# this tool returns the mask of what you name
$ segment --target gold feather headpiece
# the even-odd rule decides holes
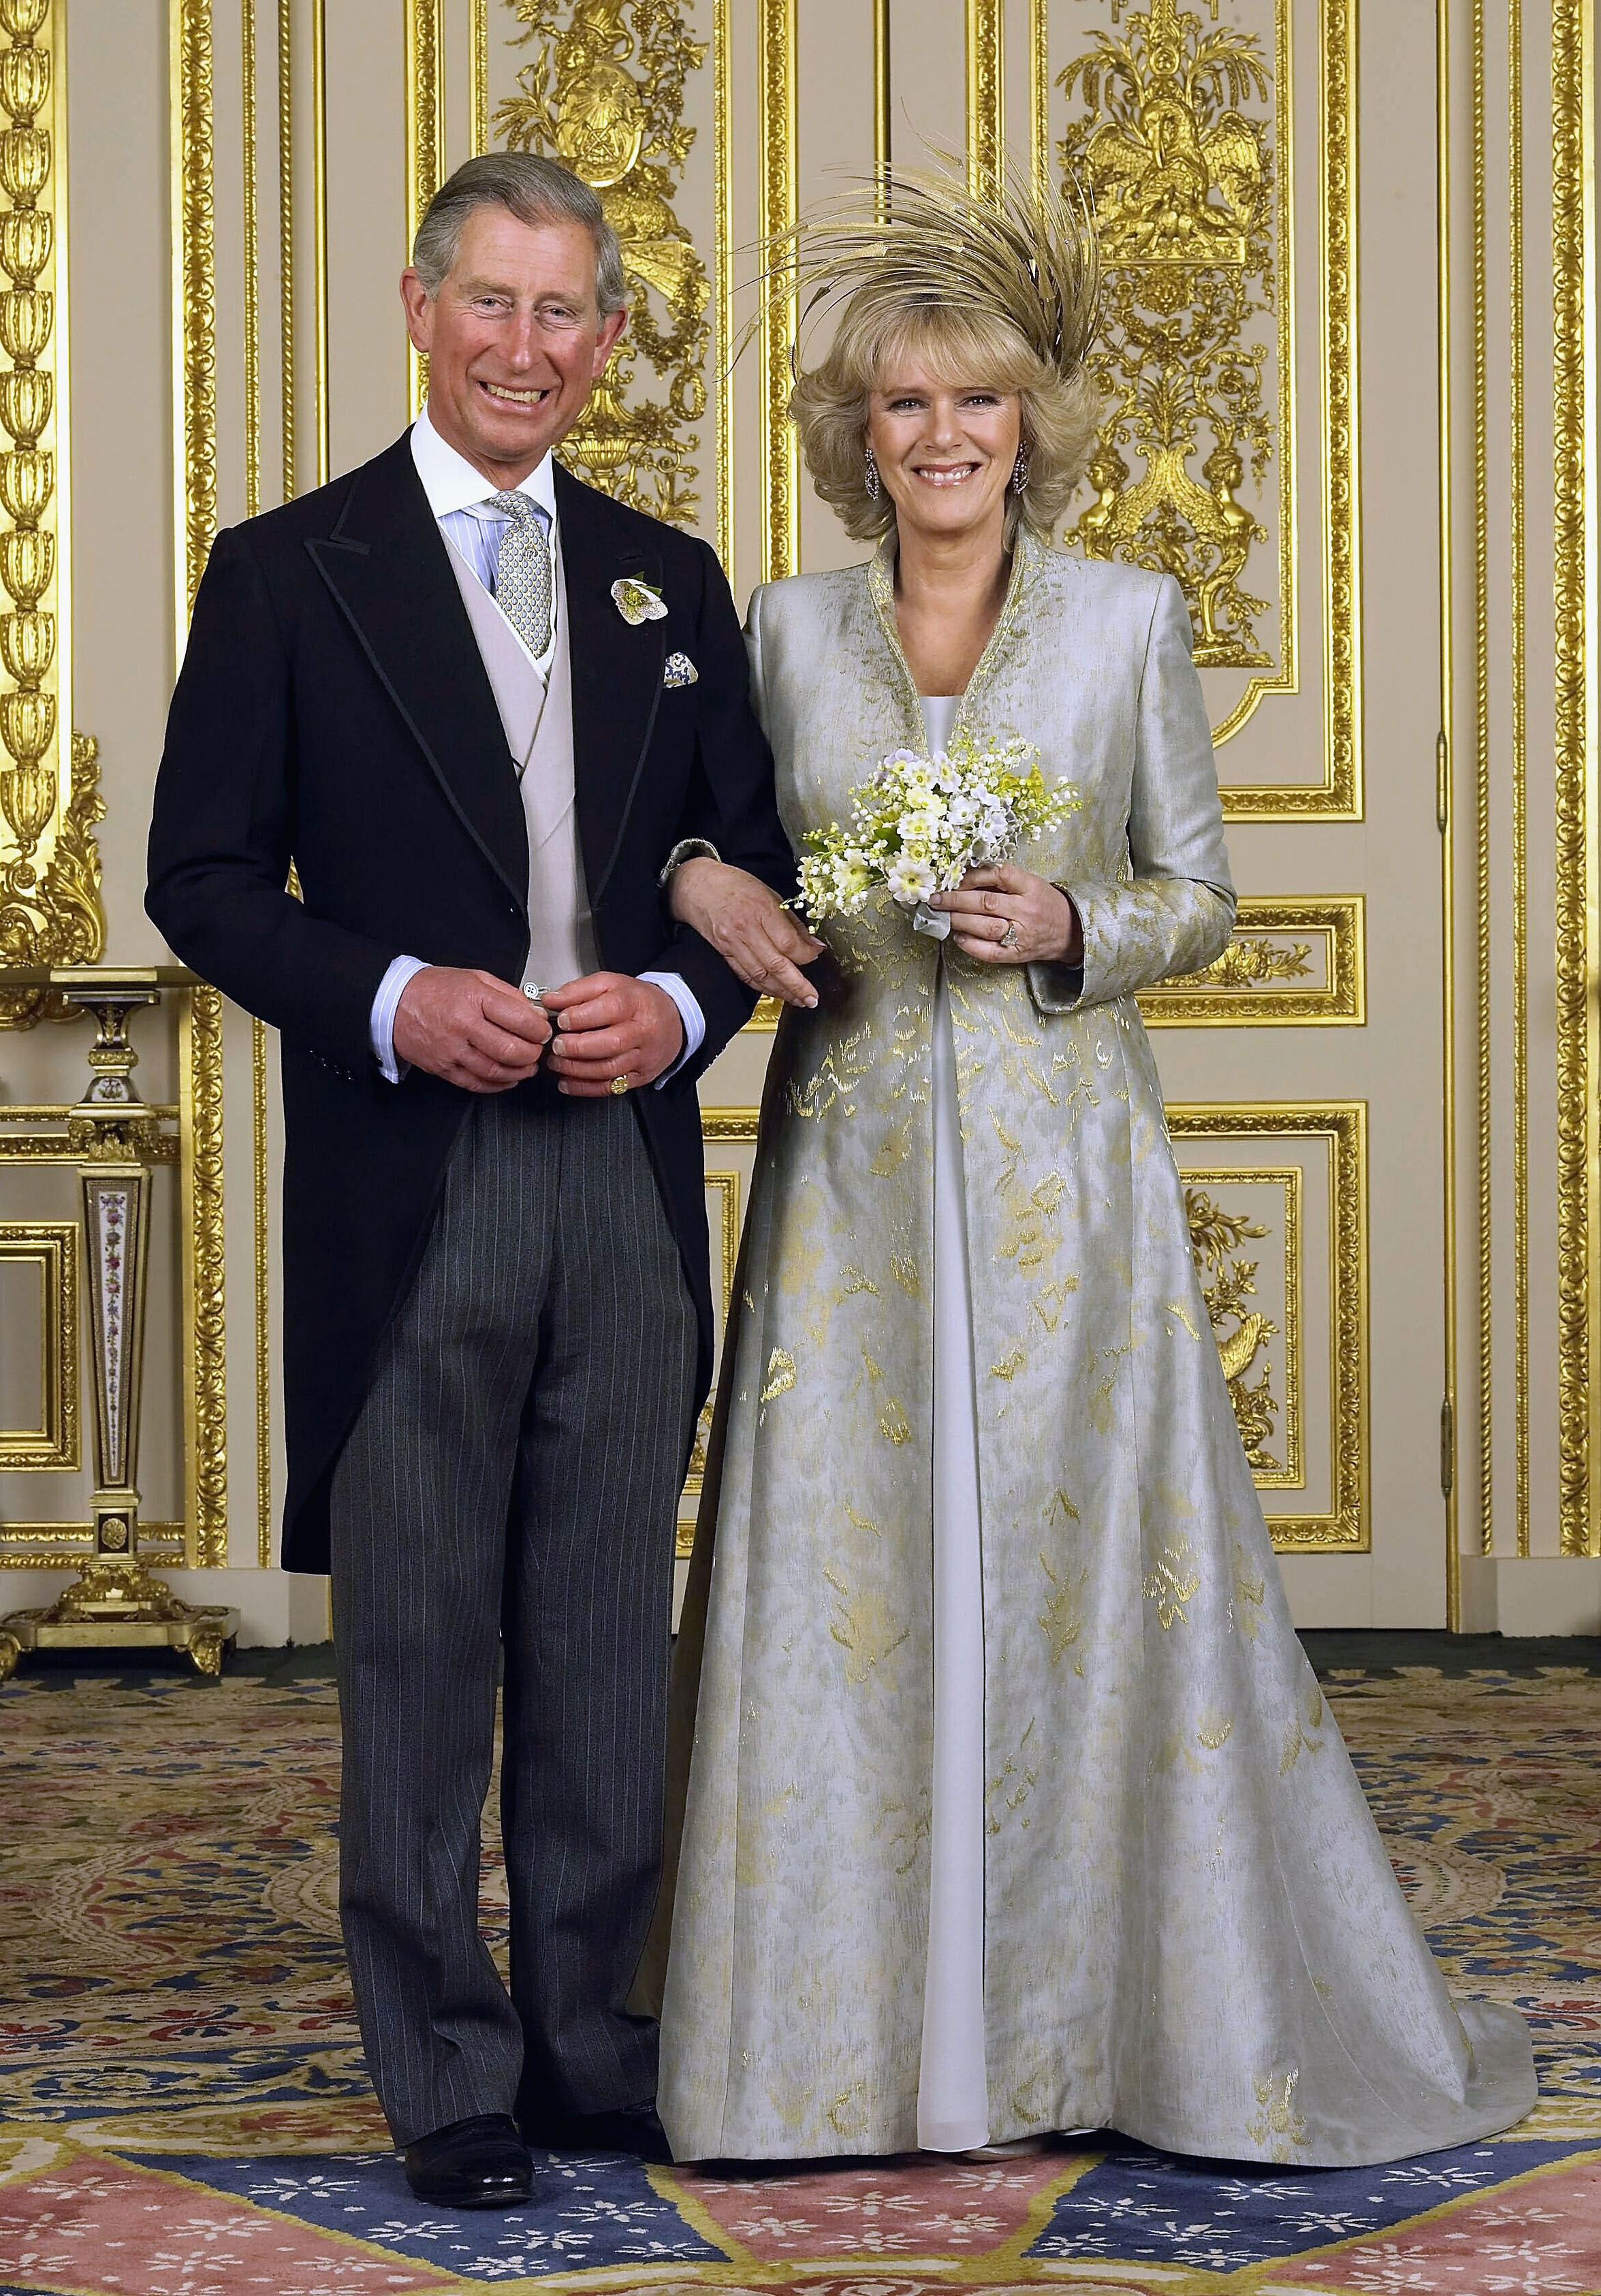
[[[802,330],[833,306],[860,296],[891,312],[915,306],[987,312],[1008,323],[1046,364],[1066,377],[1080,366],[1096,331],[1100,282],[1096,232],[1088,202],[1075,184],[1066,192],[1030,183],[1010,167],[995,196],[974,193],[955,160],[940,152],[936,168],[917,171],[888,169],[824,204],[770,244],[767,283],[770,299],[799,292]]]

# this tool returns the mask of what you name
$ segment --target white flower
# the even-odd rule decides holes
[[[623,619],[631,627],[637,627],[645,621],[664,619],[668,611],[659,587],[638,578],[625,577],[613,583],[610,593]]]
[[[893,898],[902,906],[911,906],[927,898],[938,890],[935,873],[926,861],[913,861],[904,857],[889,868],[886,878],[888,888]]]

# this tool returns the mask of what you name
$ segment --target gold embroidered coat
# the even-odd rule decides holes
[[[1022,537],[1001,619],[961,709],[975,734],[1028,739],[1081,791],[1082,810],[1019,857],[1072,890],[1085,929],[1082,989],[1053,968],[987,970],[915,934],[887,899],[826,929],[840,977],[816,1013],[785,1013],[774,1053],[678,1663],[681,1847],[663,2011],[661,2112],[678,2157],[792,2157],[915,2148],[927,1926],[932,1726],[932,1019],[938,964],[948,965],[965,1162],[980,1439],[986,1712],[985,2021],[991,2138],[1103,2125],[1180,2152],[1298,2162],[1372,2161],[1466,2140],[1518,2119],[1535,2094],[1527,2036],[1509,2011],[1454,2007],[1406,1906],[1287,1613],[1209,1324],[1136,988],[1203,966],[1226,945],[1234,912],[1210,740],[1181,594],[1170,579],[1053,553]],[[756,688],[790,837],[845,814],[849,791],[888,750],[924,745],[883,554],[870,565],[759,590],[748,625]]]

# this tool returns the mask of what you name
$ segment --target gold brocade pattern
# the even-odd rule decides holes
[[[1084,927],[1083,986],[1052,966],[989,968],[915,934],[886,896],[827,924],[818,1007],[785,1013],[776,1033],[679,1647],[673,1701],[683,1802],[662,2005],[661,2115],[678,2158],[791,2158],[915,2147],[933,1824],[934,1012],[940,968],[948,986],[970,1291],[981,1541],[985,2041],[991,2138],[1106,2125],[1178,2150],[1271,2161],[1300,2113],[1310,2161],[1393,2158],[1513,2119],[1531,2083],[1522,2026],[1482,2011],[1481,2057],[1503,2085],[1482,2095],[1455,2011],[1416,1931],[1294,1637],[1231,1404],[1136,991],[1219,955],[1234,916],[1210,744],[1181,594],[1166,577],[1047,550],[1023,536],[999,620],[958,712],[978,740],[1027,739],[1080,789],[1082,809],[1025,851],[1024,865],[1070,888]],[[790,839],[833,818],[878,757],[925,734],[896,628],[891,566],[883,552],[870,565],[759,589],[748,623],[755,685]]]

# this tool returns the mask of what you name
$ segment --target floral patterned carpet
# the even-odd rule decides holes
[[[1462,1988],[1515,2003],[1534,2028],[1543,2091],[1536,2113],[1503,2139],[1364,2172],[1249,2169],[1158,2155],[1115,2139],[1083,2140],[1036,2160],[977,2166],[915,2159],[758,2174],[648,2169],[605,2156],[552,2161],[532,2206],[504,2214],[453,2217],[412,2202],[365,2085],[340,1952],[335,1903],[336,1711],[331,1685],[145,1677],[74,1683],[27,1674],[0,1693],[0,2296],[344,2296],[344,2292],[602,2291],[877,2296],[1066,2288],[1081,2296],[1442,2291],[1457,2296],[1570,2296],[1601,2290],[1601,1678],[1568,1668],[1449,1678],[1421,1666],[1392,1674],[1336,1672],[1327,1685],[1416,1913]],[[485,1871],[491,1919],[505,1898],[492,1861]]]

